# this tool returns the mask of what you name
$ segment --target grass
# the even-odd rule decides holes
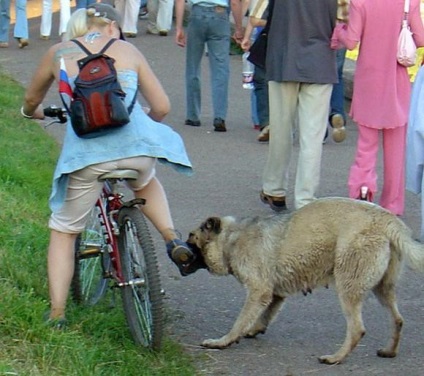
[[[44,326],[42,318],[48,307],[46,268],[46,254],[49,232],[47,226],[49,214],[48,199],[53,171],[59,152],[59,147],[36,122],[22,118],[19,112],[23,96],[23,88],[9,77],[0,73],[2,88],[0,92],[0,302],[0,375],[23,375],[110,376],[122,375],[153,376],[157,375],[180,376],[196,374],[191,359],[178,344],[165,337],[163,350],[159,353],[152,353],[133,344],[121,308],[120,297],[116,296],[116,305],[112,309],[110,299],[93,308],[78,307],[70,304],[68,312],[69,329],[62,332]]]

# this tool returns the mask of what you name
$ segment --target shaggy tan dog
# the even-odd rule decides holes
[[[210,218],[190,234],[187,243],[198,256],[197,265],[204,263],[210,272],[217,275],[233,275],[247,288],[247,298],[239,316],[230,332],[219,339],[207,339],[201,345],[205,347],[222,349],[244,337],[253,337],[265,331],[287,296],[301,291],[305,293],[317,287],[334,283],[347,323],[346,337],[344,343],[336,353],[319,357],[320,362],[328,364],[339,363],[353,350],[365,333],[361,312],[364,296],[371,290],[383,306],[389,309],[393,323],[393,332],[386,348],[378,350],[377,355],[383,357],[395,357],[398,351],[400,336],[403,320],[397,308],[395,288],[404,258],[413,269],[424,271],[424,245],[411,239],[411,232],[403,222],[391,213],[376,205],[361,201],[339,198],[329,198],[318,200],[289,215],[278,215],[267,218],[251,218],[238,221],[232,217]]]

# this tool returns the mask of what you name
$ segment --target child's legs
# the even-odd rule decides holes
[[[406,126],[383,130],[384,171],[384,183],[380,200],[380,205],[390,211],[397,215],[402,215],[404,210],[405,184],[405,162]]]
[[[363,125],[358,124],[358,135],[356,153],[354,162],[350,169],[350,173],[348,179],[349,197],[354,198],[358,198],[360,195],[360,189],[362,185],[368,187],[372,195],[377,191],[377,178],[376,169],[378,147],[379,135],[379,130],[370,128]]]

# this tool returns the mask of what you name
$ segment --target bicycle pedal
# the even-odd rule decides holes
[[[97,257],[101,252],[100,247],[92,247],[82,250],[79,251],[79,258],[82,259],[93,257]]]

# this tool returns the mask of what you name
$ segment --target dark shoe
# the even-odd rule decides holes
[[[185,125],[194,126],[196,127],[201,126],[201,122],[198,120],[194,120],[186,119],[185,121]]]
[[[167,36],[168,35],[168,31],[166,30],[159,30],[159,36]]]
[[[215,118],[213,124],[214,127],[214,131],[219,132],[224,132],[228,131],[226,129],[225,120],[221,118]]]
[[[50,318],[50,311],[48,311],[44,313],[43,317],[45,324],[45,325],[57,330],[64,330],[67,326],[68,324],[66,318],[64,317],[55,318],[55,319]]]
[[[341,114],[336,113],[330,116],[330,124],[332,128],[332,137],[334,141],[334,142],[339,143],[344,141],[346,137],[345,119],[344,118]]]
[[[166,244],[167,251],[168,255],[171,259],[177,266],[182,276],[188,276],[187,270],[190,264],[194,261],[195,257],[192,251],[188,247],[186,243],[179,239],[174,239]]]
[[[272,210],[277,211],[275,212],[280,212],[287,209],[286,205],[286,201],[284,195],[283,197],[279,197],[271,196],[266,194],[262,191],[260,194],[260,198],[262,202],[270,206]]]
[[[124,33],[123,33],[126,38],[136,38],[137,36],[137,34],[136,33],[126,32]]]

